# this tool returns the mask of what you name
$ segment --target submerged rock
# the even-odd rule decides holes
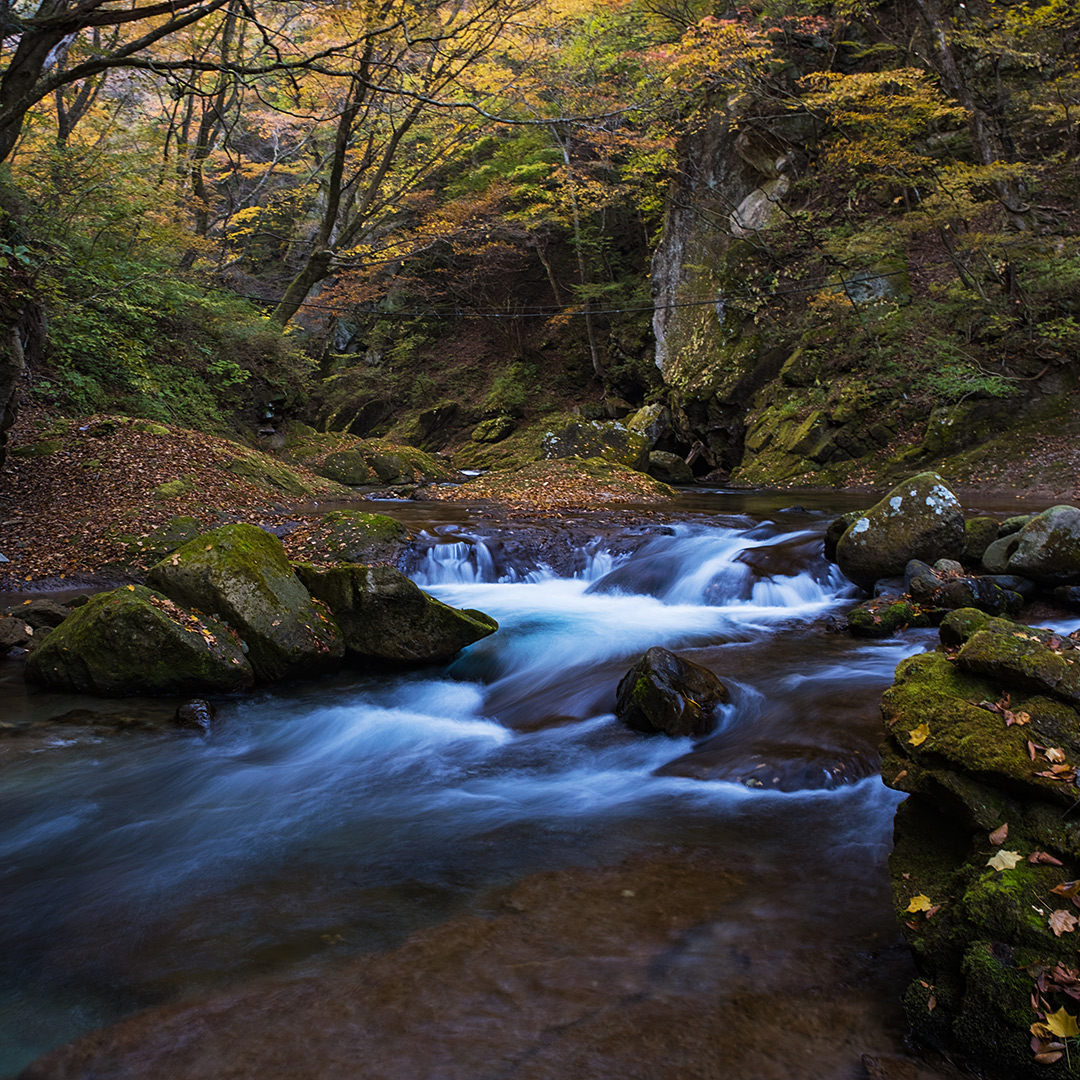
[[[174,721],[178,727],[196,731],[204,735],[209,733],[211,725],[217,714],[217,709],[212,703],[204,699],[194,699],[179,706],[176,711]]]
[[[856,519],[844,532],[837,543],[836,560],[842,572],[862,588],[869,590],[877,579],[900,574],[911,559],[932,561],[942,558],[960,558],[965,546],[964,514],[958,499],[937,473],[927,472],[915,476],[894,488],[874,506]]]
[[[405,663],[430,663],[448,660],[464,647],[496,631],[499,623],[480,611],[450,607],[426,593],[396,568],[385,566],[344,565],[325,569],[299,563],[294,570],[313,597],[326,603],[340,628],[347,653],[351,658],[366,661],[378,660]]]
[[[262,530],[246,524],[231,524],[209,533],[184,546],[151,569],[147,582],[180,604],[216,615],[237,630],[248,647],[248,658],[257,678],[269,681],[309,674],[325,669],[343,656],[344,644],[335,623],[298,581],[280,541]]]
[[[660,647],[655,647],[648,650],[617,685],[616,716],[631,729],[649,734],[662,733],[674,737],[706,735],[716,728],[715,707],[729,701],[728,689],[712,671]]]
[[[253,672],[240,647],[226,627],[211,618],[184,611],[165,596],[142,586],[128,586],[96,596],[72,613],[27,659],[26,679],[52,689],[109,696],[155,695],[238,691],[252,687]]]

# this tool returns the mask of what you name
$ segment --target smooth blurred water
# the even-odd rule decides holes
[[[0,1076],[13,1072],[42,1051],[141,1005],[268,972],[310,972],[340,953],[387,949],[420,927],[483,903],[484,891],[538,869],[615,861],[646,843],[722,844],[758,868],[757,920],[789,888],[811,835],[820,852],[870,867],[857,883],[837,872],[829,902],[880,905],[895,796],[876,779],[877,700],[899,659],[926,646],[926,635],[867,645],[828,632],[822,618],[850,603],[850,586],[818,554],[826,517],[806,514],[797,522],[698,518],[671,526],[620,554],[595,537],[583,543],[574,576],[558,577],[542,560],[512,560],[492,549],[480,529],[427,534],[412,576],[444,601],[493,614],[501,628],[441,669],[341,677],[222,703],[219,725],[211,739],[169,733],[0,743],[0,888],[5,916],[0,922]],[[714,735],[700,741],[645,738],[623,729],[613,715],[616,684],[640,653],[655,644],[669,647],[715,670],[733,691]],[[792,952],[812,947],[815,918],[809,904],[803,929],[791,928]],[[37,695],[32,708],[47,711],[49,695]]]

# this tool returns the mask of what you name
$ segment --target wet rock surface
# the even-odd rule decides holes
[[[950,614],[940,628],[943,649],[903,661],[881,707],[889,731],[882,749],[882,774],[887,784],[911,796],[896,810],[894,851],[890,862],[895,908],[920,972],[905,995],[905,1008],[916,1037],[926,1045],[956,1054],[994,1078],[1048,1076],[1047,1063],[1061,1076],[1080,1076],[1080,1060],[1067,1058],[1061,1034],[1065,1016],[1075,1019],[1080,985],[1077,957],[1075,882],[1080,875],[1080,824],[1069,816],[1077,803],[1076,762],[1080,762],[1080,696],[1077,692],[1080,649],[1075,639],[963,608]]]
[[[617,689],[616,714],[621,721],[633,730],[649,734],[662,733],[673,737],[706,735],[716,727],[715,707],[729,700],[728,690],[713,672],[659,646],[648,650],[620,681]]]

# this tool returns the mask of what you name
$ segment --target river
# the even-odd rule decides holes
[[[886,866],[897,798],[877,777],[878,699],[899,660],[934,643],[929,631],[868,643],[832,631],[828,619],[850,606],[854,590],[819,553],[837,498],[786,507],[782,496],[714,495],[653,516],[631,539],[617,537],[601,513],[577,520],[575,555],[556,570],[467,508],[401,507],[422,536],[408,572],[443,601],[494,615],[501,629],[439,669],[329,678],[224,702],[211,739],[160,730],[96,735],[53,724],[0,741],[0,956],[0,1077],[92,1028],[146,1009],[147,1025],[124,1036],[132,1047],[157,1040],[155,1066],[100,1075],[178,1076],[551,1077],[866,1077],[870,1062],[905,1058],[900,993],[913,972],[893,921]],[[639,737],[613,717],[616,683],[644,649],[661,644],[713,669],[732,690],[714,734],[702,740]],[[260,1050],[207,1040],[192,1061],[170,1059],[169,1017],[224,1001],[267,1029],[254,1042],[277,1045],[278,1070],[257,1063]],[[24,690],[15,663],[0,664],[0,693],[11,724],[82,709],[149,722],[164,719],[175,702],[103,702]],[[350,1037],[369,1048],[366,1065],[341,1072]],[[940,1076],[931,1065],[904,1062],[914,1076]],[[343,1000],[359,1001],[344,1038]],[[337,1004],[303,1002],[312,987]],[[268,1014],[267,1001],[301,998]]]

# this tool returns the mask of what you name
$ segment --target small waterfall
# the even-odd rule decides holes
[[[410,569],[410,575],[417,584],[425,588],[444,585],[537,583],[558,577],[551,566],[543,560],[512,555],[499,540],[475,535],[462,535],[452,539],[425,537],[426,545]],[[600,579],[611,572],[625,557],[614,554],[594,540],[573,550],[569,557],[573,567],[570,578],[590,582]]]

